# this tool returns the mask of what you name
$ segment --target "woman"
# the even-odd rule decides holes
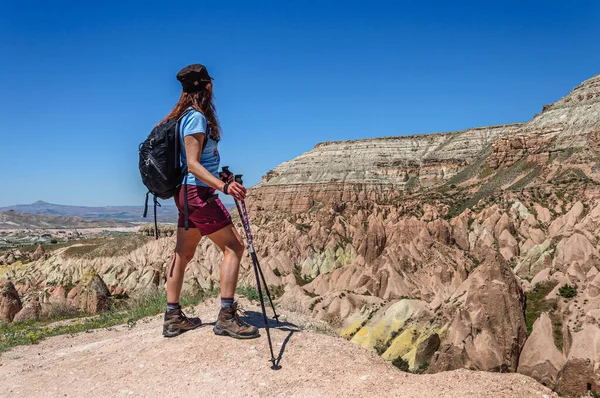
[[[220,138],[220,129],[212,99],[212,79],[203,65],[195,64],[183,68],[176,76],[182,85],[182,91],[179,101],[164,121],[181,117],[179,128],[182,144],[181,159],[182,165],[187,165],[188,174],[184,178],[183,185],[175,199],[179,212],[176,248],[174,257],[169,267],[167,278],[167,310],[164,317],[163,336],[172,337],[201,326],[201,319],[185,317],[179,304],[180,295],[186,266],[193,257],[202,236],[206,236],[224,252],[220,272],[221,309],[216,323],[213,329],[216,334],[227,335],[237,338],[250,338],[258,336],[258,329],[242,321],[239,317],[234,297],[244,246],[239,234],[232,224],[230,215],[219,199],[214,194],[216,189],[241,201],[245,198],[246,190],[242,185],[233,181],[232,175],[227,182],[221,181],[228,178],[218,172],[220,160],[217,145]],[[184,196],[187,192],[188,202],[188,229],[184,229]]]

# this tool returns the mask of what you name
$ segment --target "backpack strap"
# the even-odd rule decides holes
[[[155,196],[151,191],[147,191],[143,215],[144,219],[147,215],[149,194],[153,194],[154,216],[155,236],[157,240],[159,238],[159,234],[157,222],[157,207],[161,207],[161,204],[158,202],[156,194]]]
[[[161,206],[157,199],[156,195],[153,194],[154,210],[154,214],[155,236],[157,240],[159,237],[159,233],[157,223],[157,213],[156,208]],[[149,195],[153,193],[149,190],[146,194],[143,217],[146,218],[147,216]]]
[[[151,192],[149,190],[146,194],[145,205],[144,207],[143,218],[146,218],[148,209],[148,202],[149,196]]]
[[[189,209],[188,200],[187,177],[188,172],[187,169],[187,163],[183,167],[183,176],[184,202],[184,227],[186,231],[189,230]],[[188,114],[194,110],[192,109],[187,109],[180,117],[177,122],[176,129],[176,133],[177,143],[178,145],[181,139],[180,126],[181,120]],[[201,155],[205,148],[209,138],[208,129],[208,124],[207,127],[207,132],[204,133],[204,137],[203,144],[201,150]],[[181,156],[178,157],[181,158]]]
[[[159,237],[159,232],[157,222],[157,207],[161,207],[161,205],[158,201],[156,195],[154,195],[154,215],[155,233],[156,239],[160,238]]]
[[[182,178],[184,191],[184,225],[186,232],[189,228],[188,221],[188,208],[187,185],[187,175],[188,173],[187,168],[187,164],[183,165],[182,173],[183,177]],[[187,109],[178,119],[176,125],[176,140],[177,150],[182,140],[181,137],[180,124],[183,118],[193,111],[193,109]],[[179,150],[176,152],[180,155],[176,158],[176,162],[181,162],[181,155]]]
[[[183,186],[184,190],[184,227],[186,231],[189,229],[189,223],[188,218],[189,220],[188,200],[187,180],[184,177],[184,182]]]
[[[193,111],[193,109],[188,109],[182,113],[178,119],[175,128],[175,147],[176,153],[180,155],[175,157],[175,167],[177,167],[177,163],[181,161],[180,148],[179,148],[181,140],[181,137],[180,124],[183,118]],[[184,175],[187,174],[187,164],[185,164],[182,171]]]

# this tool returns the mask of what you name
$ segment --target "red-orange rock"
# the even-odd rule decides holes
[[[25,305],[14,317],[13,322],[23,322],[37,320],[40,316],[42,312],[42,308],[40,304],[37,300],[32,300]]]
[[[93,314],[104,311],[109,309],[109,299],[110,293],[104,281],[96,274],[91,273],[86,279],[82,280],[78,286],[77,303],[77,307],[82,310]]]
[[[22,304],[19,295],[12,282],[8,281],[0,281],[0,319],[6,321],[11,322],[15,316],[22,308]]]
[[[49,298],[49,302],[53,304],[61,304],[65,303],[66,299],[66,294],[65,287],[61,285],[55,287],[52,293]]]

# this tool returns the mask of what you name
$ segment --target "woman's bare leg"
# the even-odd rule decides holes
[[[220,283],[221,297],[233,298],[235,293],[239,272],[239,266],[244,250],[244,246],[241,237],[233,225],[229,225],[220,230],[209,235],[208,238],[216,244],[223,252],[224,256],[220,271]]]
[[[170,303],[178,303],[179,301],[186,267],[193,257],[202,236],[197,228],[189,228],[186,232],[185,228],[178,228],[177,233],[177,241],[174,256],[167,271],[167,301]]]
[[[241,320],[237,313],[237,305],[233,303],[239,272],[239,266],[243,254],[244,248],[242,241],[239,234],[233,226],[232,224],[208,236],[224,253],[223,261],[220,272],[221,304],[221,309],[213,330],[218,335],[227,335],[235,338],[244,339],[259,337],[259,333],[257,328]]]

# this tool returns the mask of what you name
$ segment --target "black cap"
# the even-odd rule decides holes
[[[206,85],[206,83],[214,79],[210,76],[205,66],[200,64],[192,64],[180,70],[177,74],[177,80],[181,82],[183,90],[187,92],[193,92],[202,90]]]

